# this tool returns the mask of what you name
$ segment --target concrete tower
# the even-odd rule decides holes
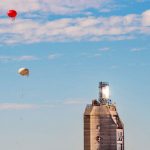
[[[92,104],[86,106],[86,108],[84,114],[84,150],[124,150],[124,126],[118,114],[116,107],[111,101],[109,98],[109,84],[105,82],[100,82],[99,85],[99,90],[100,88],[99,95],[99,101],[95,100],[92,101]]]

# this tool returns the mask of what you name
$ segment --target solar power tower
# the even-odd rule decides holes
[[[106,82],[100,82],[99,85],[99,100],[93,100],[92,103],[93,104],[87,105],[84,113],[84,150],[124,150],[124,126],[122,121],[121,120],[117,111],[116,105],[112,103],[109,97],[109,84]]]

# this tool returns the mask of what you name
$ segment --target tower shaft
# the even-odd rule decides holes
[[[104,103],[108,99],[103,99],[103,98],[102,94],[100,97],[100,101],[94,100],[93,101],[91,105],[87,105],[87,106],[84,113],[84,150],[124,150],[124,126],[118,114],[116,106],[112,104],[110,105],[107,104],[109,103]]]

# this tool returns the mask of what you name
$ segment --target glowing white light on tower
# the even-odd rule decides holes
[[[109,91],[109,86],[107,85],[105,86],[103,86],[101,90],[102,90],[102,98],[105,99],[109,99],[110,92]]]

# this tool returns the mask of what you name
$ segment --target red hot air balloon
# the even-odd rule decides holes
[[[16,16],[17,16],[17,12],[14,10],[9,10],[7,13],[8,17],[9,17],[13,20],[15,20]]]

